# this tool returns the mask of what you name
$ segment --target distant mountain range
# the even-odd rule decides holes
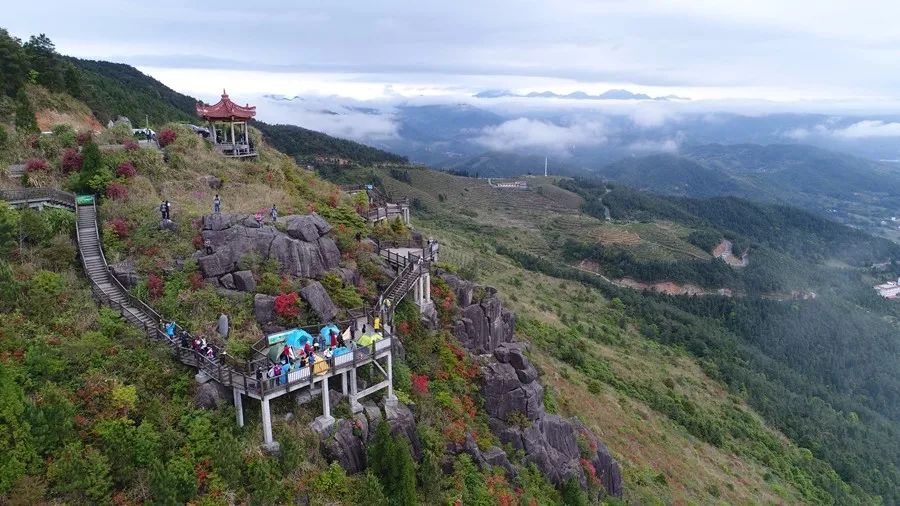
[[[509,90],[486,90],[478,93],[472,96],[479,98],[491,98],[512,97],[535,98],[552,98],[586,100],[656,100],[660,101],[675,100],[690,100],[688,98],[671,95],[656,97],[652,97],[646,94],[640,93],[633,93],[627,90],[621,89],[612,89],[597,95],[592,95],[582,91],[577,91],[566,94],[559,94],[551,91],[533,92],[525,94],[517,94]]]

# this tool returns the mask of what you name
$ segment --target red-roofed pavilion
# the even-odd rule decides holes
[[[257,156],[249,135],[248,123],[256,114],[256,107],[247,105],[241,106],[232,101],[224,90],[219,102],[212,105],[206,105],[201,102],[196,105],[197,115],[210,123],[210,137],[216,149],[226,156],[231,157],[248,157]]]

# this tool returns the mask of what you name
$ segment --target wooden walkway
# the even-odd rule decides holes
[[[47,188],[32,188],[22,190],[0,191],[0,199],[8,202],[11,206],[41,208],[48,206],[70,209],[76,213],[76,235],[81,262],[95,298],[100,302],[114,309],[132,324],[138,327],[149,337],[168,344],[177,359],[184,364],[198,369],[198,381],[214,381],[233,390],[238,425],[243,426],[242,396],[258,399],[262,403],[264,442],[267,447],[278,447],[272,436],[269,400],[307,387],[311,394],[316,383],[320,383],[319,393],[328,391],[329,378],[340,376],[344,393],[349,394],[352,407],[361,409],[358,400],[384,388],[388,389],[388,398],[393,398],[392,355],[395,338],[389,334],[369,347],[359,347],[349,353],[328,359],[326,371],[315,373],[308,367],[291,371],[286,377],[258,380],[250,362],[240,362],[227,355],[222,348],[212,343],[215,358],[210,358],[190,348],[181,347],[178,335],[182,330],[176,323],[176,336],[168,336],[163,329],[164,318],[148,305],[133,295],[111,274],[103,251],[99,233],[96,202],[92,196],[79,196]],[[420,255],[385,255],[399,272],[384,293],[398,303],[414,286],[418,301],[426,291],[423,285],[430,280],[429,270],[430,262],[410,261],[419,258],[424,250],[420,248]],[[385,375],[386,380],[358,391],[356,387],[356,369],[372,363]],[[323,415],[316,423],[326,428],[332,421],[328,394],[321,395],[323,402]],[[386,368],[377,362],[386,358]]]

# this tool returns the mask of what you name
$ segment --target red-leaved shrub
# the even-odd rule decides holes
[[[128,190],[126,186],[120,183],[114,182],[107,185],[106,192],[106,196],[114,200],[120,200],[125,198],[128,194]]]
[[[116,176],[119,177],[129,178],[134,176],[136,173],[136,169],[130,161],[124,161],[117,166],[116,171]]]
[[[60,166],[64,173],[79,172],[82,168],[83,162],[83,158],[77,149],[69,148],[64,151],[61,159]]]
[[[148,292],[150,297],[154,299],[158,298],[163,295],[164,289],[164,280],[160,277],[152,273],[148,275],[147,284]]]
[[[296,292],[292,292],[288,293],[280,293],[275,299],[275,313],[282,318],[289,319],[296,318],[299,314],[299,307],[298,303],[299,297]]]
[[[157,139],[160,147],[165,147],[175,141],[177,137],[177,133],[173,130],[167,128],[162,130],[159,134]]]
[[[139,149],[140,147],[138,142],[130,139],[123,142],[123,146],[126,151],[135,151]]]
[[[195,272],[190,275],[189,280],[190,285],[192,290],[198,290],[203,287],[204,278],[199,272]]]
[[[128,237],[130,233],[131,227],[127,220],[118,216],[110,221],[110,226],[113,232],[118,238],[123,239]]]
[[[427,395],[428,391],[429,381],[427,376],[414,373],[413,372],[411,376],[412,384],[412,389],[415,394],[422,396]]]
[[[405,336],[409,334],[410,330],[410,326],[409,322],[405,321],[403,321],[399,324],[398,329],[400,335]]]
[[[48,164],[46,160],[38,158],[33,158],[25,161],[25,171],[29,173],[34,172],[42,171],[46,171],[48,167]]]
[[[76,136],[76,141],[79,146],[82,146],[92,139],[92,134],[89,130],[84,132],[79,132]]]

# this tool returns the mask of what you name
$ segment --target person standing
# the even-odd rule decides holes
[[[164,219],[169,221],[170,217],[171,205],[169,201],[165,199],[164,206],[165,204],[165,208]]]
[[[166,203],[165,201],[160,203],[159,207],[159,211],[161,216],[161,220],[166,220],[167,218],[167,208]]]
[[[278,211],[275,204],[273,204],[271,209],[270,211],[270,215],[272,219],[273,223],[277,221],[278,213]]]
[[[219,214],[221,210],[221,200],[218,194],[216,194],[213,200],[213,211],[215,214]]]

